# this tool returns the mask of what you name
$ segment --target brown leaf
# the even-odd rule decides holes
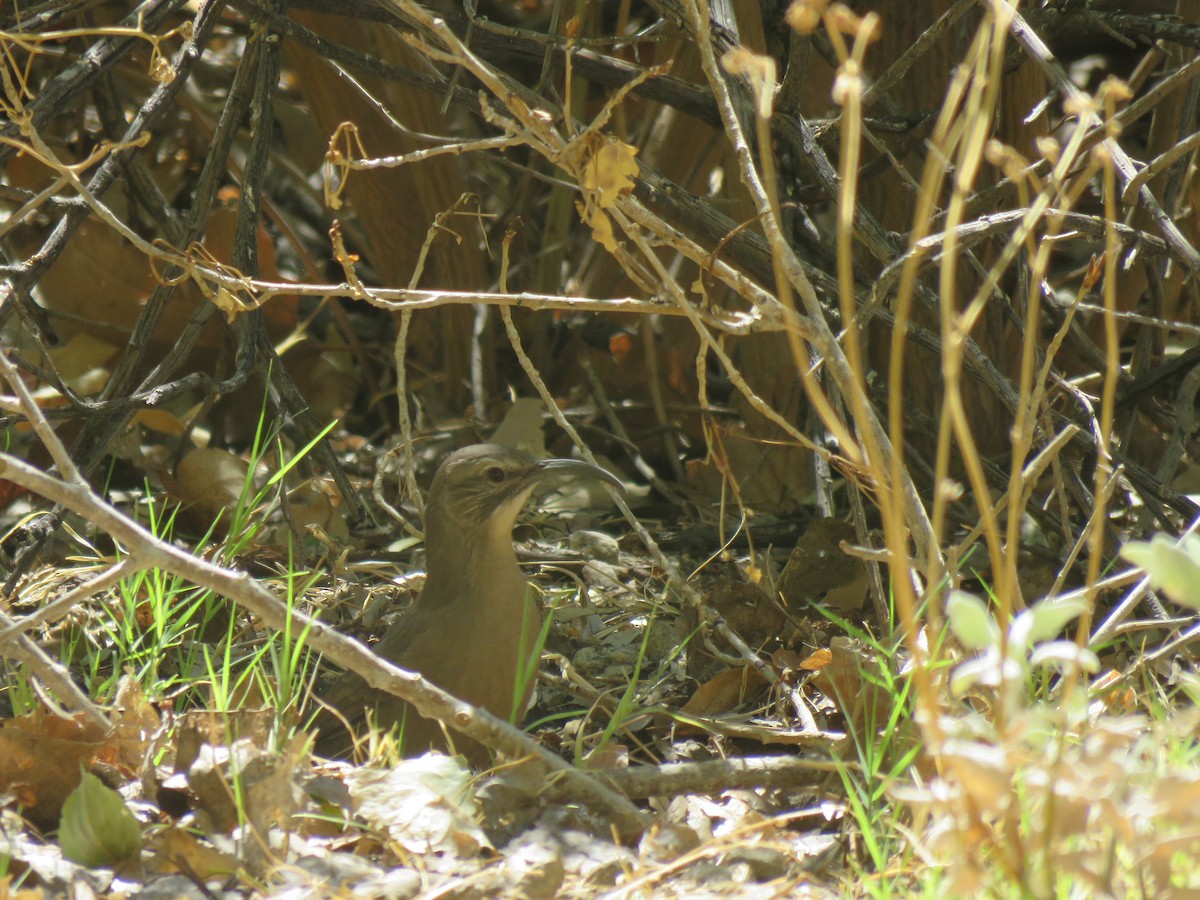
[[[885,688],[878,683],[881,679],[881,664],[875,652],[862,642],[841,636],[832,638],[829,649],[830,661],[813,676],[812,684],[838,704],[846,720],[847,727],[863,737],[881,727],[886,717],[891,697]]]
[[[236,189],[232,196],[226,194],[223,198],[230,204],[215,208],[210,214],[205,233],[204,250],[216,262],[226,266],[232,265],[234,240],[237,226]],[[278,295],[262,306],[262,314],[268,333],[276,340],[288,335],[295,327],[299,320],[297,300],[294,295]],[[273,239],[261,222],[256,231],[258,274],[263,280],[277,282],[285,280],[277,267],[277,256]],[[224,300],[215,295],[210,301],[217,303],[226,312],[225,304],[232,304],[235,312],[240,311],[240,305],[232,296]]]
[[[181,828],[171,827],[152,836],[149,849],[153,852],[149,863],[150,870],[159,873],[172,873],[179,872],[204,880],[232,874],[238,870],[239,864],[236,858],[217,849],[201,840],[191,832]]]
[[[176,498],[191,506],[192,520],[198,527],[210,524],[220,515],[237,504],[247,476],[247,465],[243,460],[227,451],[211,448],[198,448],[188,453],[180,463],[176,479],[166,486]]]
[[[313,149],[322,152],[339,123],[353,122],[366,150],[374,156],[397,155],[427,147],[419,133],[441,133],[445,124],[439,95],[359,73],[354,84],[343,78],[331,63],[316,52],[289,40],[284,47],[320,143]],[[384,285],[407,286],[416,266],[427,234],[436,216],[453,207],[468,188],[459,159],[444,155],[413,165],[354,172],[348,179],[344,196],[352,205],[365,240],[368,259]],[[466,404],[472,309],[455,303],[413,317],[408,351],[412,365],[440,373],[441,402]],[[396,66],[419,69],[427,62],[396,32],[372,23],[334,15],[296,11],[293,17],[325,39]],[[478,289],[487,282],[486,254],[478,252],[475,240],[453,241],[448,230],[478,234],[476,223],[452,217],[429,248],[422,283],[448,289]],[[393,122],[401,120],[414,136],[398,133]]]
[[[80,782],[81,771],[90,764],[104,745],[104,728],[86,722],[81,715],[67,720],[40,709],[25,716],[5,721],[0,729],[0,794],[13,794],[19,799],[25,816],[39,826],[48,827],[57,824],[63,803]]]
[[[392,840],[414,853],[442,852],[457,856],[472,856],[491,846],[487,837],[476,823],[477,803],[469,785],[472,776],[461,759],[430,753],[417,758],[405,760],[388,770],[364,766],[348,772],[346,778],[356,813],[374,827],[385,829]]]
[[[313,527],[333,539],[342,540],[348,538],[349,532],[341,506],[341,497],[330,479],[308,479],[288,492],[289,515],[290,523],[303,530]],[[278,544],[286,544],[286,532],[290,531],[291,524],[285,524],[275,539]]]
[[[267,738],[274,712],[268,709],[243,713],[213,714],[199,713],[188,718],[189,733],[180,733],[176,767],[185,771],[188,785],[195,797],[197,809],[202,810],[213,829],[228,832],[241,823],[243,813],[260,835],[272,824],[284,821],[294,807],[296,800],[294,779],[306,739],[303,735],[281,752],[269,748],[271,741]],[[236,797],[229,789],[236,778],[240,794]],[[239,735],[226,743],[226,735]],[[242,727],[229,727],[235,722]]]
[[[722,456],[688,466],[689,486],[705,496],[719,496],[727,479],[733,483],[745,505],[759,511],[768,511],[776,515],[784,515],[802,506],[811,495],[814,483],[813,466],[804,462],[808,453],[770,439],[765,440],[750,431],[745,424],[715,426],[712,431],[723,452]]]
[[[683,706],[681,712],[697,716],[714,716],[733,711],[743,705],[747,698],[758,692],[767,682],[758,670],[750,666],[723,671],[700,686]]]
[[[111,340],[122,340],[131,331],[143,304],[154,288],[154,280],[146,257],[105,224],[90,217],[81,222],[75,235],[37,285],[45,306],[52,311],[64,314],[68,317],[60,327],[66,332],[83,332],[88,328],[69,324],[72,317],[110,328],[101,328],[100,335]],[[173,304],[168,316],[182,314],[176,325],[181,328],[191,310],[181,311],[178,304]],[[168,328],[163,328],[157,334],[163,334]]]
[[[866,600],[869,587],[867,572],[861,561],[847,555],[841,548],[841,543],[855,540],[855,531],[852,525],[835,519],[815,519],[797,543],[779,580],[778,589],[788,607],[794,610],[805,604],[818,601],[838,612],[847,612],[860,608]]]
[[[831,651],[827,649],[819,649],[799,664],[799,668],[811,671],[818,671],[831,664],[833,657]]]
[[[111,751],[112,762],[131,771],[138,770],[144,761],[146,748],[151,738],[155,736],[161,727],[161,718],[156,708],[146,700],[138,681],[129,675],[124,675],[119,682],[114,702],[113,729],[106,747]]]
[[[150,430],[174,437],[180,437],[185,433],[186,427],[177,416],[167,410],[157,409],[141,409],[134,415],[134,422]]]
[[[771,655],[771,663],[780,674],[789,671],[793,671],[804,668],[806,660],[802,660],[800,656],[794,650],[785,647],[775,650]]]

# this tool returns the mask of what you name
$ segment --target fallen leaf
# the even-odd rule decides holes
[[[470,788],[471,774],[461,758],[429,753],[414,759],[404,760],[390,770],[364,766],[347,773],[346,780],[357,813],[372,826],[386,831],[391,839],[413,853],[448,853],[458,856],[471,856],[492,845],[476,822],[477,804]]]
[[[166,485],[175,497],[191,507],[191,518],[197,526],[206,526],[237,504],[245,484],[248,468],[244,461],[228,451],[212,448],[198,448],[189,452],[180,462],[176,479]]]
[[[713,716],[730,712],[741,707],[749,697],[758,692],[767,682],[758,670],[750,666],[725,670],[698,687],[682,708],[682,713],[698,716]]]
[[[832,639],[829,646],[830,660],[813,676],[812,685],[835,701],[845,717],[848,728],[865,740],[885,723],[891,696],[881,683],[881,664],[876,653],[862,642],[839,636]]]
[[[104,730],[85,721],[82,716],[65,719],[40,709],[28,715],[5,721],[0,729],[0,793],[16,794],[23,808],[23,814],[37,825],[49,827],[58,823],[65,800],[79,783],[82,769],[89,765],[104,745]]]
[[[810,671],[817,671],[831,664],[833,656],[830,650],[826,649],[818,649],[799,664],[799,668]]]
[[[174,437],[181,437],[186,431],[186,427],[177,416],[167,410],[155,409],[140,409],[134,416],[134,423],[156,432]]]
[[[95,775],[84,772],[80,783],[64,802],[59,832],[59,842],[65,858],[90,867],[111,867],[136,859],[140,854],[142,843],[141,827],[119,793],[103,784]]]
[[[535,398],[517,398],[512,404],[500,425],[489,439],[491,443],[523,450],[540,459],[547,458],[543,428],[546,409],[542,400]]]
[[[224,853],[202,841],[191,831],[177,827],[170,827],[154,835],[149,848],[152,852],[149,864],[152,871],[159,873],[181,872],[203,880],[230,875],[238,871],[239,863],[234,856]]]
[[[869,584],[866,568],[859,559],[848,556],[841,548],[842,542],[854,542],[856,534],[853,525],[835,519],[826,518],[813,521],[798,541],[779,579],[778,590],[789,609],[795,610],[815,601],[840,613],[850,612],[861,607],[867,599]]]

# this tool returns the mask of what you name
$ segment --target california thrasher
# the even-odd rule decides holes
[[[426,583],[417,601],[382,637],[374,651],[402,668],[417,671],[444,690],[505,720],[523,714],[531,696],[533,678],[518,686],[519,673],[526,668],[542,623],[539,609],[527,596],[527,584],[515,557],[511,533],[518,515],[538,484],[558,476],[584,476],[605,481],[623,490],[620,481],[604,469],[569,459],[539,460],[523,451],[487,444],[466,447],[447,456],[435,474],[425,510]],[[399,722],[402,726],[404,754],[414,755],[447,745],[439,722],[421,717],[404,700],[368,687],[360,677],[348,671],[332,688],[323,701],[354,727],[360,726],[370,710],[376,726],[386,729]],[[326,712],[318,717],[318,751],[329,756],[345,754],[351,742],[336,717]],[[454,748],[478,766],[490,760],[484,748],[460,735],[454,737]]]

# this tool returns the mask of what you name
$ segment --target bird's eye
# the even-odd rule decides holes
[[[495,484],[501,483],[505,478],[505,473],[503,469],[497,466],[492,466],[487,469],[485,473],[486,478],[491,482]]]

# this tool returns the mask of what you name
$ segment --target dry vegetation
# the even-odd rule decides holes
[[[1200,789],[1194,657],[1200,577],[1195,449],[1200,9],[1188,0],[915,0],[889,3],[522,0],[146,0],[1,3],[0,228],[0,451],[0,897],[155,891],[173,896],[806,896],[810,895],[1193,896],[1200,887]],[[544,501],[515,536],[551,617],[533,711],[516,729],[381,661],[367,647],[404,602],[420,560],[421,490],[446,451],[484,439],[601,461],[630,485],[627,498],[566,490]],[[401,758],[394,735],[371,735],[351,762],[312,758],[310,722],[338,668],[349,668],[497,751],[495,770],[472,774],[454,757]]]

